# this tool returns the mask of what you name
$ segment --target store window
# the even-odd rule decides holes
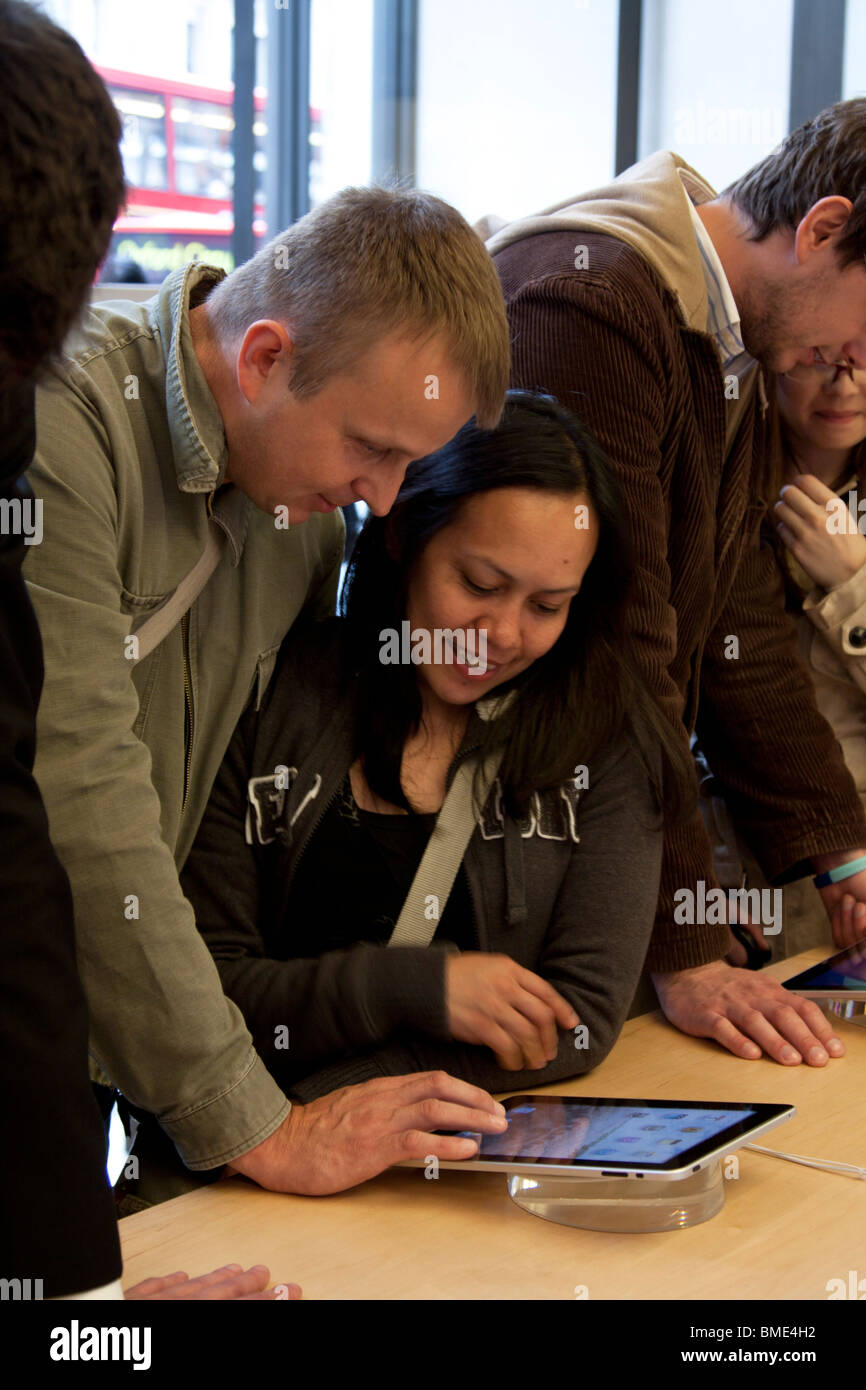
[[[371,177],[373,40],[373,0],[312,0],[310,35],[310,155],[309,187],[310,205],[314,207],[345,186],[368,183]]]
[[[529,5],[523,0],[419,0],[417,182],[451,201],[471,222],[490,212],[509,218],[536,211],[571,194],[607,182],[614,174],[619,0],[545,0]]]
[[[671,149],[681,156],[719,191],[768,154],[787,133],[793,12],[793,0],[726,0],[724,5],[697,3],[693,0],[644,0],[643,13],[640,141],[641,157],[657,149]]]

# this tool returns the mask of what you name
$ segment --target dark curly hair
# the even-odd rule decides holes
[[[838,103],[822,111],[786,136],[777,148],[723,191],[751,219],[754,240],[760,241],[778,228],[793,230],[816,202],[827,196],[846,196],[854,207],[838,247],[839,269],[861,261],[866,252],[866,98],[858,98]]]
[[[43,362],[57,352],[79,312],[109,244],[112,226],[126,195],[120,149],[121,123],[107,89],[74,39],[24,0],[0,0],[0,314],[0,384],[9,385],[34,375]]]

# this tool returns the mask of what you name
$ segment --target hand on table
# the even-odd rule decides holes
[[[799,475],[794,483],[784,487],[774,508],[780,538],[805,571],[818,585],[828,590],[838,586],[853,576],[866,562],[866,538],[860,534],[855,525],[853,531],[838,534],[827,528],[830,517],[826,504],[840,501],[832,490],[813,475]]]
[[[182,1272],[147,1279],[125,1291],[124,1299],[136,1301],[178,1301],[182,1300],[203,1301],[227,1300],[240,1301],[278,1301],[297,1300],[301,1298],[301,1288],[298,1284],[278,1285],[271,1289],[266,1288],[270,1277],[269,1270],[260,1265],[243,1272],[241,1265],[231,1264],[194,1279]]]
[[[803,1060],[814,1066],[824,1066],[830,1057],[844,1056],[844,1046],[833,1032],[832,1026],[814,1002],[789,992],[766,975],[735,968],[720,960],[679,972],[655,973],[652,977],[664,1015],[678,1030],[693,1036],[713,1038],[736,1055],[746,1059],[757,1059],[764,1053],[783,1065],[795,1065]]]
[[[373,1177],[404,1159],[424,1159],[430,1154],[444,1160],[471,1158],[478,1152],[476,1140],[432,1133],[436,1130],[470,1131],[483,1134],[500,1134],[507,1126],[503,1107],[483,1090],[440,1071],[381,1078],[340,1089],[306,1104],[294,1103],[290,1114],[270,1137],[234,1161],[231,1166],[267,1189],[306,1195],[323,1195],[339,1192]]]
[[[559,1044],[558,1028],[573,1029],[580,1023],[577,1015],[564,998],[547,982],[506,955],[476,952],[448,956],[446,966],[446,1001],[450,1031],[456,1040],[487,1046],[492,1050],[500,1067],[507,1070],[540,1069],[557,1056]]]

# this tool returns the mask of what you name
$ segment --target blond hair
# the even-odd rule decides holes
[[[223,341],[238,344],[250,323],[271,318],[287,324],[295,346],[291,390],[299,397],[315,394],[328,379],[349,369],[371,343],[392,332],[404,332],[411,337],[442,335],[450,342],[452,362],[463,372],[472,394],[477,422],[483,428],[495,428],[502,413],[509,376],[509,336],[503,296],[492,260],[476,234],[457,211],[441,199],[419,190],[375,186],[344,189],[281,233],[216,286],[206,301],[211,322]]]

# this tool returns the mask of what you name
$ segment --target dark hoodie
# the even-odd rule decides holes
[[[68,880],[50,841],[46,811],[32,774],[36,740],[36,714],[43,682],[42,648],[38,624],[20,571],[28,548],[22,535],[11,530],[18,507],[34,498],[22,475],[32,459],[35,441],[34,386],[0,391],[0,683],[0,947],[4,964],[0,976],[0,1103],[7,1135],[0,1213],[0,1277],[42,1280],[41,1297],[55,1298],[104,1287],[121,1276],[121,1260],[113,1200],[105,1173],[105,1136],[87,1072],[88,1014],[76,963],[72,901]]]
[[[244,714],[224,760],[180,881],[196,912],[198,926],[216,960],[225,992],[241,1008],[265,1063],[290,1094],[302,1101],[372,1077],[439,1068],[493,1091],[544,1084],[591,1069],[605,1057],[619,1033],[637,984],[652,927],[660,876],[662,830],[646,771],[626,744],[589,766],[588,789],[537,796],[531,815],[520,822],[496,814],[495,786],[463,859],[479,951],[505,954],[550,982],[573,1006],[588,1033],[561,1032],[558,1057],[542,1070],[504,1071],[487,1048],[453,1041],[447,1028],[444,950],[362,943],[313,958],[282,958],[292,949],[292,883],[301,858],[355,757],[353,688],[340,680],[341,619],[294,632],[283,643],[274,677],[260,709]],[[479,701],[447,777],[479,743]],[[305,921],[301,933],[306,940],[316,928]]]

